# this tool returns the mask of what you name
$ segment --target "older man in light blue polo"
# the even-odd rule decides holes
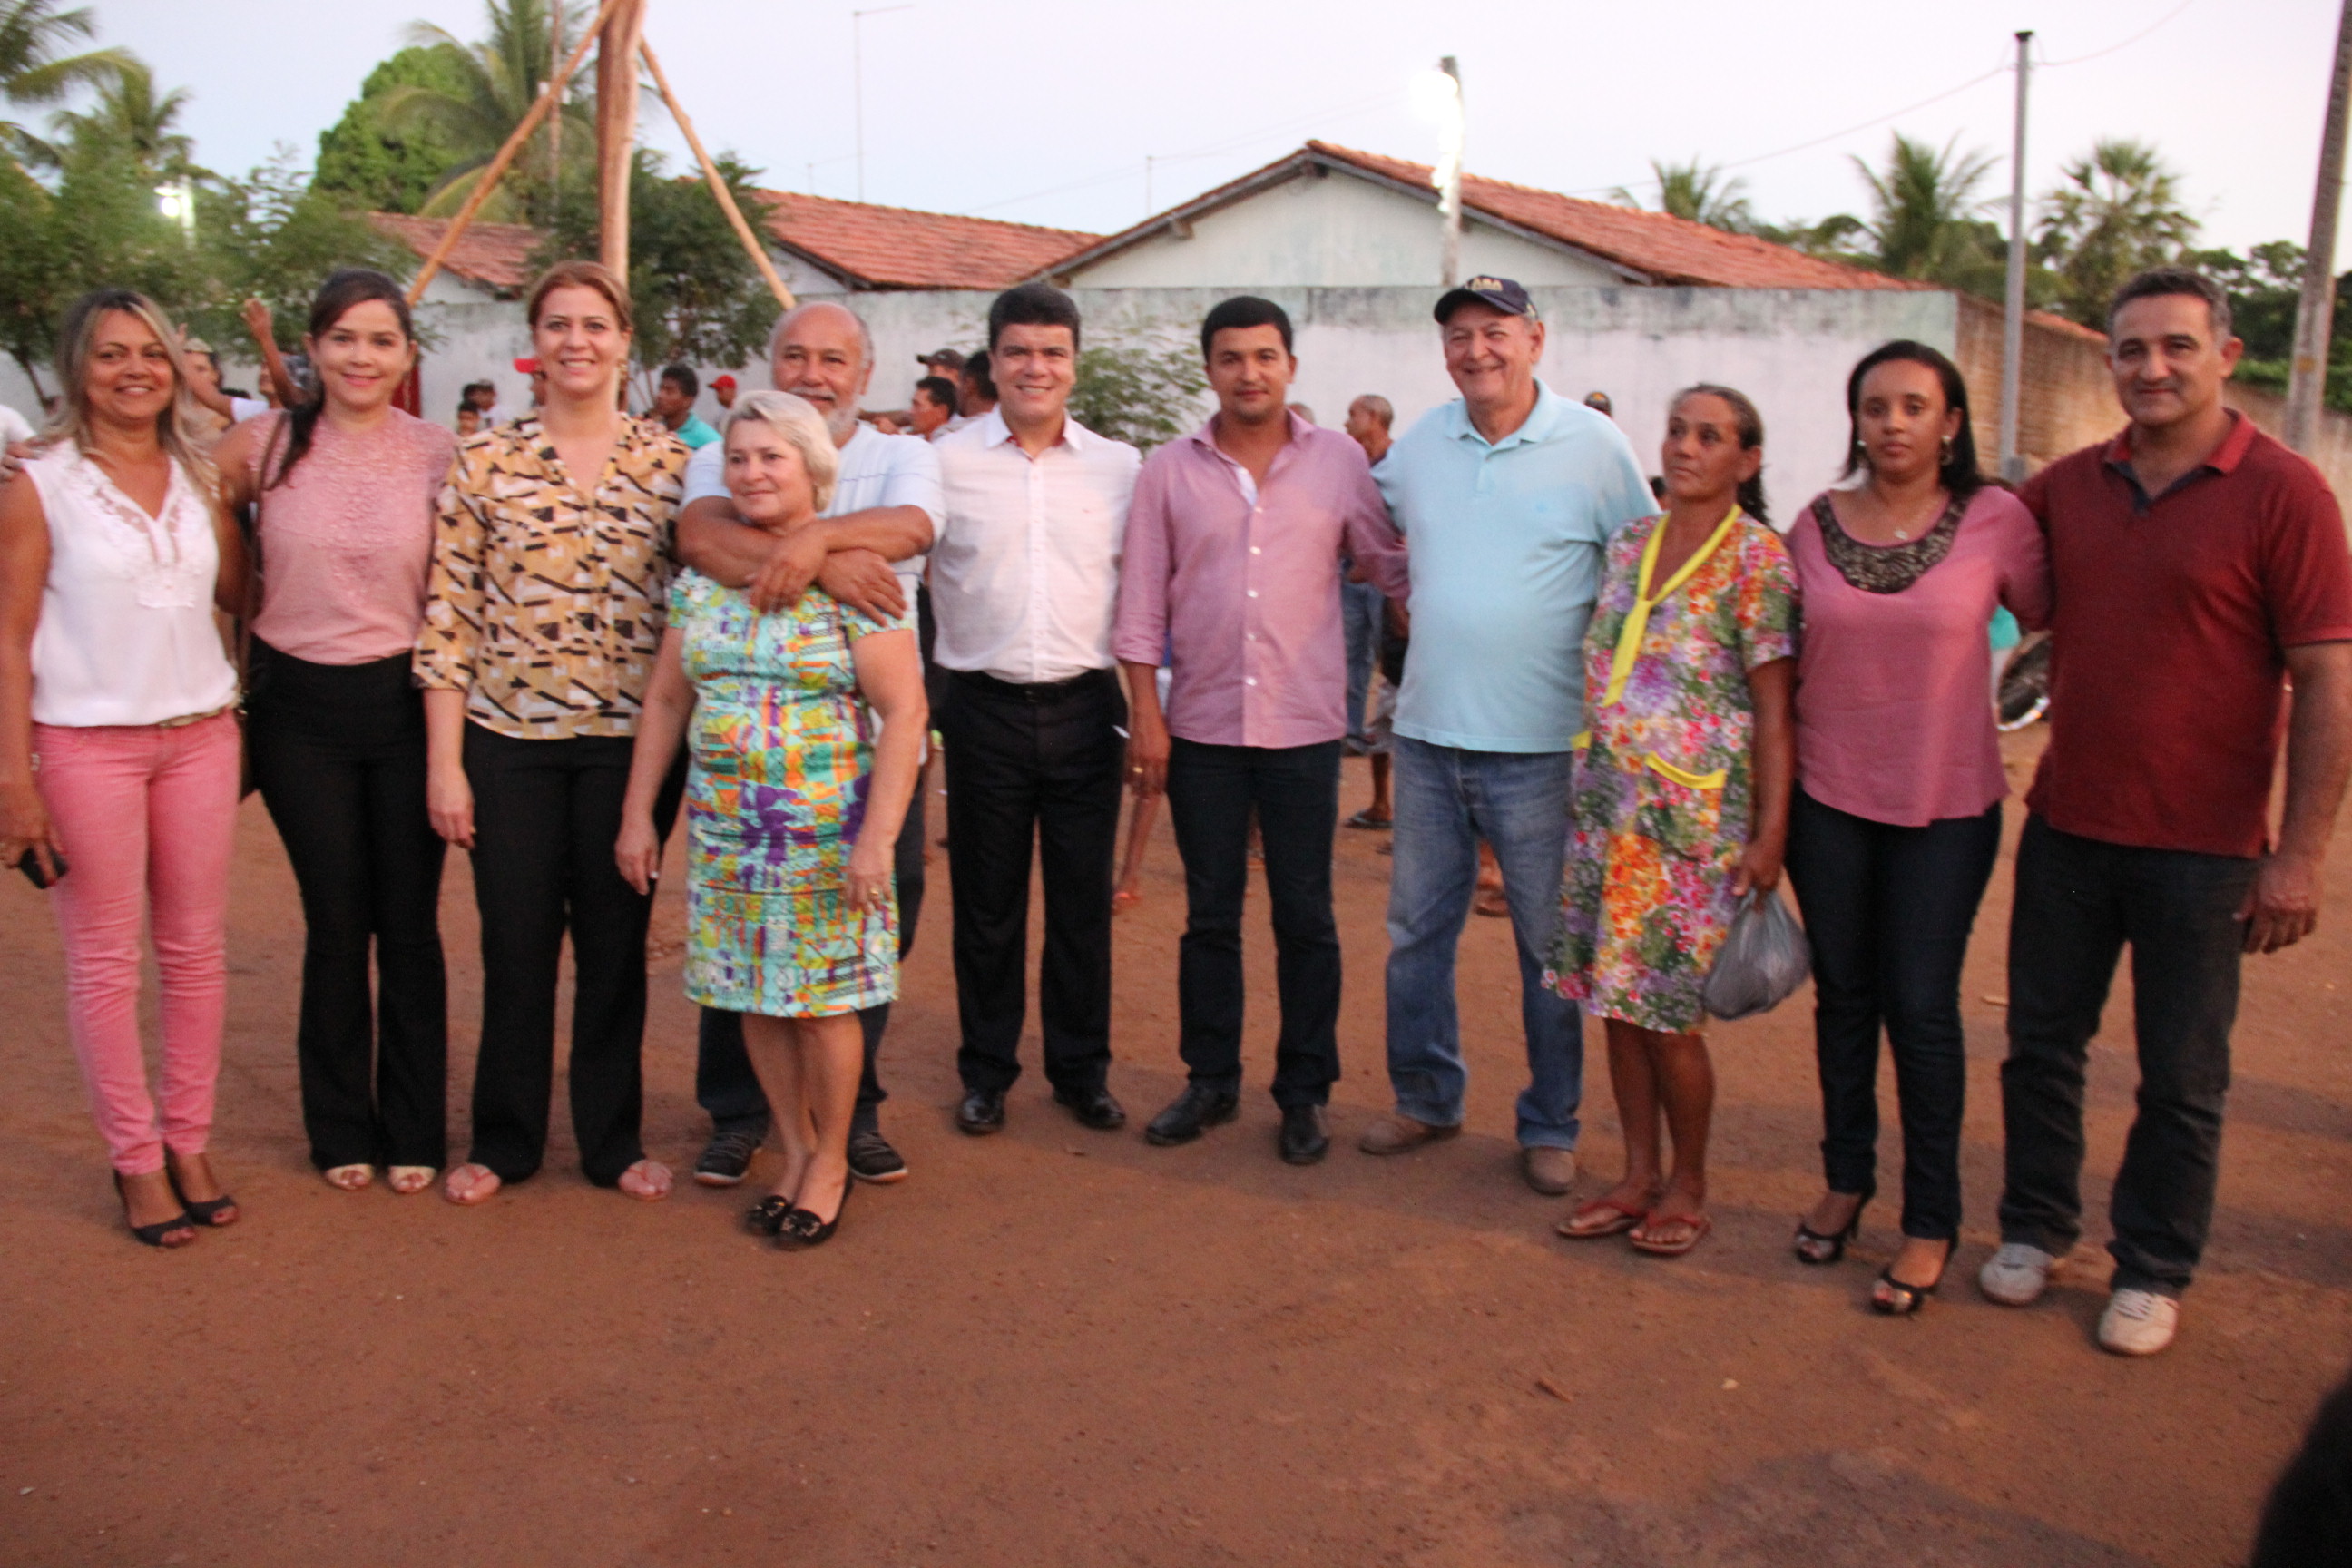
[[[1455,992],[1455,953],[1476,880],[1479,839],[1492,844],[1503,871],[1518,958],[1530,1082],[1517,1102],[1522,1173],[1535,1190],[1557,1195],[1573,1185],[1582,1073],[1581,1018],[1576,1006],[1543,987],[1540,976],[1558,905],[1568,818],[1570,740],[1581,728],[1581,643],[1598,593],[1606,542],[1618,529],[1654,510],[1651,492],[1626,438],[1609,417],[1559,396],[1536,377],[1546,335],[1526,289],[1511,279],[1477,276],[1436,304],[1448,372],[1463,396],[1429,412],[1394,444],[1375,477],[1411,553],[1412,637],[1394,719],[1395,835],[1387,976],[1387,1052],[1397,1110],[1369,1127],[1360,1146],[1372,1154],[1400,1153],[1460,1131],[1465,1085]]]

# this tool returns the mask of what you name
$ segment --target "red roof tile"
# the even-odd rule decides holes
[[[766,205],[768,230],[781,242],[849,279],[853,287],[874,289],[1001,289],[1035,274],[1055,260],[1096,242],[1100,237],[1087,233],[836,200],[796,193],[761,191],[755,194]]]
[[[1752,236],[1730,233],[1683,218],[1465,174],[1464,205],[1633,268],[1660,284],[1769,289],[1911,289],[1935,287],[1819,258]],[[1427,188],[1431,167],[1311,140],[1307,150],[1395,181]]]
[[[534,274],[530,259],[543,241],[541,232],[529,226],[476,221],[470,224],[444,264],[444,269],[467,279],[501,291],[520,291],[528,287]],[[406,245],[421,260],[430,254],[446,230],[448,220],[377,212],[368,215],[373,227]]]

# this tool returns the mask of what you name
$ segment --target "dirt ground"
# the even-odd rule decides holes
[[[2298,950],[2251,964],[2214,1244],[2173,1352],[2138,1363],[2098,1352],[2105,1191],[2132,1107],[2127,1004],[2119,998],[2093,1061],[2089,1245],[2063,1289],[2024,1312],[1985,1304],[1969,1281],[1994,1239],[2006,863],[1980,919],[1965,988],[1971,1062],[1966,1237],[1947,1293],[1915,1321],[1874,1318],[1866,1287],[1895,1240],[1884,1201],[1844,1267],[1803,1268],[1788,1253],[1791,1220],[1816,1191],[1818,1121],[1806,999],[1717,1032],[1716,1235],[1679,1262],[1552,1237],[1562,1205],[1515,1178],[1509,1104],[1523,1078],[1507,924],[1474,919],[1460,974],[1473,1089],[1465,1137],[1397,1161],[1360,1155],[1352,1138],[1387,1102],[1381,1057],[1385,874],[1373,833],[1343,832],[1337,879],[1349,970],[1331,1158],[1307,1171],[1277,1163],[1266,1083],[1275,1017],[1262,894],[1252,901],[1249,1092],[1241,1121],[1177,1151],[1149,1148],[1140,1123],[1180,1088],[1173,986],[1181,881],[1163,823],[1139,909],[1119,921],[1114,1082],[1132,1118],[1120,1135],[1081,1130],[1025,1075],[1003,1136],[971,1141],[952,1130],[954,1026],[943,852],[886,1054],[886,1125],[913,1165],[908,1184],[858,1192],[832,1246],[784,1257],[740,1230],[744,1196],[692,1188],[653,1206],[586,1186],[561,1130],[546,1173],[481,1209],[325,1187],[305,1162],[291,1047],[302,934],[291,878],[257,799],[244,814],[234,902],[231,1021],[215,1152],[247,1216],[181,1254],[150,1253],[123,1235],[67,1043],[54,928],[29,886],[0,882],[0,1561],[10,1564],[1309,1565],[2205,1565],[2242,1562],[2259,1500],[2322,1392],[2352,1359],[2352,1238],[2338,1210],[2352,1170],[2352,1074],[2337,985],[2352,944],[2352,849],[2336,857],[2329,923]],[[699,1149],[689,1009],[678,995],[675,876],[659,921],[647,1058],[648,1146],[684,1167]],[[445,906],[453,975],[452,1130],[461,1138],[479,989],[470,889],[455,858]],[[1586,1188],[1613,1177],[1620,1151],[1595,1029],[1587,1084]],[[1367,798],[1362,763],[1349,763],[1347,810]],[[1890,1081],[1884,1184],[1896,1169]]]

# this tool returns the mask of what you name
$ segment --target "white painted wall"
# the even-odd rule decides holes
[[[1440,279],[1440,230],[1433,205],[1350,174],[1302,175],[1197,219],[1188,239],[1163,232],[1074,274],[1071,281],[1084,288],[1222,288],[1230,291],[1282,288],[1432,286]],[[1463,238],[1464,276],[1487,271],[1538,285],[1609,285],[1622,280],[1605,267],[1484,225],[1472,214]]]

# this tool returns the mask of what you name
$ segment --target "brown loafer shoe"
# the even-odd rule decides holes
[[[1528,1146],[1520,1151],[1520,1170],[1526,1184],[1535,1192],[1549,1196],[1563,1195],[1573,1190],[1578,1172],[1577,1157],[1573,1151],[1548,1146]]]
[[[1460,1132],[1459,1125],[1436,1125],[1425,1123],[1400,1113],[1392,1113],[1374,1119],[1360,1138],[1360,1150],[1370,1155],[1392,1155],[1409,1152],[1431,1142],[1453,1137]]]

